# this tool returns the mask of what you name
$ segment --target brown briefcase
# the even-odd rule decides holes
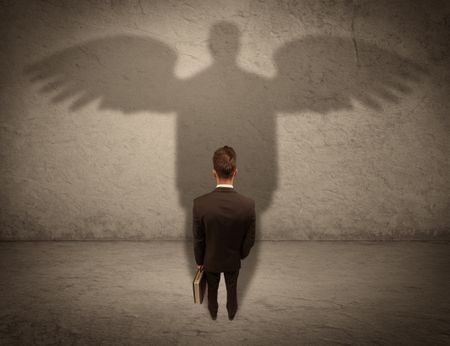
[[[193,287],[194,303],[197,304],[202,304],[206,289],[206,276],[204,270],[205,269],[197,269],[193,282]]]

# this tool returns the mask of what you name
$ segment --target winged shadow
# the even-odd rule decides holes
[[[53,95],[52,102],[69,101],[71,111],[78,110],[92,101],[99,100],[99,109],[110,109],[128,114],[139,111],[166,112],[177,112],[176,138],[177,142],[176,173],[180,204],[185,208],[185,233],[187,238],[192,238],[192,199],[213,189],[212,154],[216,148],[225,144],[233,146],[236,150],[239,171],[236,182],[236,190],[255,198],[257,207],[257,230],[261,227],[261,215],[271,204],[272,196],[278,185],[277,134],[275,116],[277,112],[300,112],[310,110],[324,114],[337,110],[352,108],[352,101],[357,100],[369,108],[381,111],[383,103],[399,102],[402,95],[407,94],[426,71],[412,61],[363,41],[354,41],[350,38],[325,36],[306,36],[288,43],[275,52],[274,61],[277,72],[273,79],[246,71],[237,65],[236,59],[240,46],[240,32],[234,24],[227,22],[218,22],[211,28],[209,42],[213,63],[201,72],[187,79],[180,79],[173,73],[177,57],[176,51],[161,41],[144,36],[120,35],[92,40],[55,53],[26,67],[25,72],[33,81],[42,85],[41,92]],[[260,249],[256,245],[246,263],[239,280],[240,295],[243,296],[256,269]],[[194,267],[192,243],[186,242],[185,252],[187,268],[191,272]]]

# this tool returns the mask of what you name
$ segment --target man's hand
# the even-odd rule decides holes
[[[204,269],[204,265],[203,264],[201,265],[197,265],[197,269],[201,269],[202,271]]]

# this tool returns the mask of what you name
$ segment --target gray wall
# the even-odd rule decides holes
[[[235,1],[1,1],[0,79],[1,83],[0,165],[1,192],[0,239],[182,239],[191,237],[191,199],[214,188],[211,159],[214,149],[225,144],[235,147],[238,155],[237,190],[257,199],[257,239],[450,239],[450,107],[449,38],[450,7],[443,2],[394,1]]]

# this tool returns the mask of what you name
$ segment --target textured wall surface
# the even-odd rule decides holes
[[[0,5],[0,203],[0,239],[182,239],[191,237],[191,199],[214,188],[211,157],[214,150],[225,144],[235,147],[238,157],[237,190],[257,199],[257,239],[441,239],[450,237],[450,62],[450,6],[443,2],[397,1],[2,1]]]

